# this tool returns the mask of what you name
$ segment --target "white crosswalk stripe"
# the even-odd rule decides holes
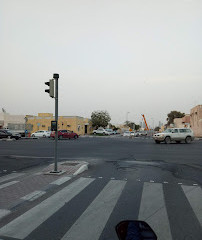
[[[146,221],[153,229],[157,235],[159,239],[164,240],[170,240],[172,239],[169,222],[165,205],[163,190],[162,184],[158,183],[144,183],[140,208],[139,213],[139,217],[138,215],[139,220]]]
[[[0,189],[2,189],[10,186],[15,184],[19,182],[20,181],[13,181],[0,185]]]
[[[64,236],[61,240],[70,240],[74,239],[81,240],[95,240],[99,239],[100,235],[102,232],[110,215],[114,208],[120,195],[121,194],[126,183],[125,181],[115,180],[111,180],[105,187],[91,204],[76,222],[72,227]],[[93,228],[92,226],[90,223],[93,223]]]
[[[192,208],[202,227],[202,189],[200,187],[192,186],[182,186],[182,188]]]
[[[0,230],[0,235],[16,238],[23,239],[26,237],[35,229],[63,206],[73,198],[92,182],[94,181],[94,179],[84,178],[79,178],[79,179],[75,181],[55,194],[49,198],[45,200],[38,205],[6,225]]]
[[[79,212],[70,225],[65,226],[60,237],[63,240],[98,240],[102,235],[103,231],[113,218],[112,214],[115,211],[117,203],[120,199],[127,184],[127,181],[111,179],[106,183],[102,183],[93,198],[89,197],[85,208]],[[27,237],[31,239],[32,235],[28,237],[35,229],[36,231],[32,234],[38,234],[38,227],[43,223],[50,218],[54,220],[56,216],[52,216],[61,209],[64,205],[77,196],[80,200],[80,194],[86,194],[87,196],[91,192],[90,189],[95,189],[97,185],[97,181],[103,181],[103,179],[87,178],[81,177],[37,205],[12,221],[0,229],[0,236],[9,237],[19,239],[24,239]],[[164,192],[169,184],[150,182],[144,182],[142,192],[140,203],[138,219],[145,221],[150,225],[157,235],[159,240],[172,240],[172,237],[169,220],[165,202]],[[202,189],[198,186],[192,186],[178,185],[178,189],[182,188],[184,193],[184,200],[188,199],[190,205],[200,224],[202,225]],[[46,193],[42,191],[36,191],[23,197],[23,198],[29,201],[41,194]],[[0,217],[10,213],[10,210],[0,209]],[[62,178],[62,180],[55,183],[59,185],[70,180],[69,178]],[[68,212],[69,206],[67,205],[64,211],[64,213]],[[135,191],[134,188],[134,194],[140,194]],[[136,184],[143,184],[138,182],[135,181]],[[123,206],[127,204],[126,200]],[[70,202],[70,206],[74,202]],[[86,189],[87,185],[90,188]],[[120,201],[118,204],[123,204]],[[117,223],[120,221],[117,218]]]

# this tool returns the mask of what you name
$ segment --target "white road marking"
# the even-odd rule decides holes
[[[182,183],[178,183],[178,185],[182,185]]]
[[[27,237],[30,233],[45,221],[57,211],[72,199],[91,183],[96,179],[83,178],[79,178],[69,185],[42,202],[36,206],[15,219],[0,229],[0,235],[2,235],[15,238],[23,239]]]
[[[2,189],[6,187],[10,186],[19,182],[20,181],[13,181],[0,185],[0,189]]]
[[[198,184],[193,184],[193,186],[198,186]]]
[[[201,225],[202,227],[202,189],[198,186],[181,186],[191,206],[193,210]]]
[[[100,193],[90,205],[79,218],[70,229],[63,237],[61,240],[71,240],[75,239],[84,240],[88,239],[89,240],[98,240],[116,204],[123,190],[126,183],[125,181],[117,180],[111,180],[104,188]]]
[[[0,178],[0,183],[13,179],[18,177],[21,176],[25,175],[25,173],[13,173],[8,175],[7,175]]]
[[[97,178],[102,179],[104,177],[99,177]]]
[[[35,191],[21,198],[22,200],[33,201],[38,198],[45,194],[47,192],[43,191]]]
[[[11,211],[6,209],[0,209],[0,219],[9,214]]]
[[[70,177],[64,177],[60,178],[55,181],[50,183],[50,184],[59,185],[60,185],[70,180],[72,178]]]
[[[165,203],[162,184],[160,183],[146,183],[145,181],[142,194],[141,202],[138,219],[141,220],[146,221],[153,229],[158,237],[158,239],[165,240],[171,240],[172,238],[169,221],[168,219],[167,212],[165,205]]]
[[[154,183],[154,181],[152,180],[149,181],[152,183]]]
[[[165,181],[162,183],[167,184],[169,183]]]

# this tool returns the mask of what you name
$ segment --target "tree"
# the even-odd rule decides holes
[[[167,115],[167,126],[169,126],[169,125],[174,123],[174,119],[177,118],[181,118],[185,116],[185,113],[182,113],[178,111],[172,111],[168,114]]]
[[[91,116],[92,126],[97,128],[100,127],[106,127],[110,121],[111,119],[111,118],[108,112],[106,111],[96,111],[92,112]]]
[[[142,127],[140,125],[136,125],[135,123],[135,130],[138,130]]]
[[[156,126],[158,127],[155,127],[154,131],[159,131],[160,129],[160,127]]]
[[[135,123],[134,122],[126,121],[124,125],[130,127],[128,128],[134,129],[135,127]]]
[[[126,121],[125,124],[125,126],[127,126],[131,128],[132,129],[138,130],[140,127],[140,126],[135,124],[134,122]]]

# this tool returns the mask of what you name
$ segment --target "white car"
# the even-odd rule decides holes
[[[171,129],[166,129],[165,131],[161,133],[157,133],[153,135],[153,138],[158,145],[160,142],[164,142],[168,144],[174,141],[178,143],[182,142],[180,141],[186,141],[184,142],[189,143],[194,140],[194,134],[192,130],[188,128],[169,128]]]
[[[93,131],[93,134],[96,135],[97,134],[110,135],[110,133],[103,128],[101,127],[99,128],[98,129]]]
[[[131,136],[131,132],[129,131],[125,131],[123,134],[124,137],[130,137]]]
[[[31,137],[50,137],[51,131],[47,131],[41,130],[36,132],[35,132],[31,134]]]
[[[117,134],[111,129],[104,129],[110,134],[108,135],[112,135]]]

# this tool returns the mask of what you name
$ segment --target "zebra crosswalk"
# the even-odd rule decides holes
[[[166,197],[171,187],[167,184],[149,182],[141,183],[135,183],[122,180],[111,180],[80,177],[49,197],[44,200],[37,205],[8,223],[0,229],[0,239],[8,238],[13,239],[48,239],[52,240],[56,239],[65,240],[93,240],[116,239],[114,227],[116,223],[128,218],[139,219],[147,222],[153,229],[160,240],[186,239],[187,235],[186,229],[184,229],[184,237],[181,229],[180,235],[178,238],[176,229],[178,224],[177,220],[178,216],[173,212],[169,212],[170,204],[174,205],[177,200],[178,204],[189,203],[190,213],[193,216],[184,216],[184,221],[186,225],[189,218],[193,219],[192,225],[193,233],[192,239],[200,240],[202,235],[202,190],[200,186],[193,186],[177,185],[175,191],[179,191],[184,194],[182,198],[171,201]],[[175,219],[176,223],[172,223],[173,219]]]

